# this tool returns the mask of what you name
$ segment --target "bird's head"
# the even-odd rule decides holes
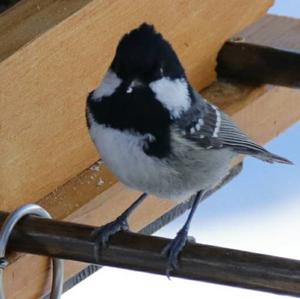
[[[148,151],[160,156],[166,155],[170,147],[170,127],[173,121],[181,117],[181,115],[191,107],[192,97],[191,88],[186,78],[184,70],[172,46],[164,39],[160,33],[156,32],[153,26],[144,23],[121,38],[111,65],[98,88],[91,93],[88,99],[89,110],[95,120],[99,123],[121,131],[126,130],[132,132],[136,132],[145,136],[152,136]]]
[[[163,37],[160,33],[156,32],[153,26],[145,23],[122,37],[117,47],[116,53],[109,70],[103,80],[101,84],[95,91],[93,97],[100,99],[106,96],[116,100],[118,99],[123,111],[123,106],[136,111],[140,110],[138,116],[142,118],[142,108],[148,116],[153,116],[153,112],[157,112],[157,109],[166,110],[169,118],[174,119],[180,116],[182,112],[187,110],[190,106],[191,102],[191,94],[189,85],[183,68],[175,52],[170,44]]]
[[[142,83],[149,83],[158,79],[164,76],[172,79],[185,77],[184,70],[176,54],[169,43],[163,38],[161,34],[156,32],[153,26],[144,23],[124,36],[123,36],[118,45],[115,56],[112,63],[111,68],[122,80],[136,80]]]

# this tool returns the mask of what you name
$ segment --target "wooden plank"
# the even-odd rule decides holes
[[[299,36],[300,20],[283,17],[269,15],[263,18],[248,30],[243,31],[225,43],[220,52],[217,59],[218,63],[216,70],[219,78],[233,79],[249,83],[258,84],[266,83],[300,88],[300,40]]]
[[[198,88],[208,85],[215,77],[214,71],[216,55],[224,41],[233,34],[263,15],[273,2],[272,0],[230,0],[221,3],[217,0],[203,1],[193,0],[171,1],[125,1],[121,0],[111,1],[50,1],[45,1],[45,7],[38,12],[34,7],[24,11],[27,17],[18,12],[17,7],[0,16],[0,23],[12,17],[8,23],[10,35],[2,32],[0,43],[4,45],[4,59],[0,63],[1,130],[0,134],[1,164],[0,209],[10,210],[25,202],[38,200],[88,167],[99,158],[87,132],[84,116],[85,99],[88,92],[95,87],[111,61],[117,42],[124,33],[145,21],[152,23],[171,41],[182,60],[193,83]],[[51,6],[60,7],[59,3],[64,3],[64,8],[78,5],[78,9],[67,9],[67,13],[62,13],[63,18],[56,17],[58,12]],[[49,22],[51,26],[44,25],[36,34],[32,34],[38,23],[36,16]],[[24,34],[25,40],[14,45],[13,38]],[[20,23],[25,17],[26,29]],[[29,5],[40,2],[28,0]]]
[[[1,46],[0,51],[0,62],[12,55],[19,49],[32,41],[77,11],[92,0],[74,0],[70,1],[66,0],[60,0],[56,1],[50,0],[28,0],[26,1],[21,1],[4,14],[0,16],[0,42]]]
[[[261,18],[255,23],[247,27],[240,32],[235,34],[233,38],[241,37],[249,43],[253,44],[257,44],[268,47],[272,47],[282,49],[299,49],[300,45],[299,25],[300,19],[268,14]]]
[[[165,275],[166,267],[166,256],[162,254],[162,249],[171,241],[169,239],[125,232],[120,233],[112,237],[110,245],[104,249],[95,250],[98,246],[95,239],[90,238],[96,227],[67,222],[63,222],[33,217],[27,217],[18,224],[12,235],[10,246],[15,250],[67,259],[74,259],[96,264],[105,265],[134,270]],[[300,261],[272,256],[206,245],[189,243],[182,251],[179,262],[179,268],[172,272],[172,276],[188,279],[199,280],[252,289],[300,297]],[[8,214],[0,212],[0,224],[3,223]]]
[[[202,92],[205,96],[224,109],[237,121],[240,126],[252,136],[254,140],[264,143],[276,136],[295,122],[300,119],[300,91],[282,87],[276,87],[262,86],[258,88],[221,83],[215,83]],[[63,219],[74,222],[92,225],[100,225],[113,219],[129,206],[137,196],[137,192],[130,190],[117,181],[105,166],[96,164],[93,168],[88,169],[38,202],[43,206],[57,219]],[[21,293],[24,299],[37,297],[41,294],[47,267],[46,258],[19,255],[12,259],[13,263],[6,269],[5,282],[8,298],[18,298]],[[150,197],[139,207],[129,220],[130,226],[133,231],[137,231],[172,209],[176,203],[169,201]],[[66,280],[84,268],[85,264],[67,261],[65,276]],[[32,264],[37,265],[32,271],[32,275],[28,277],[26,270]],[[99,185],[99,181],[103,183]]]
[[[10,8],[12,6],[16,4],[19,0],[2,0],[4,1],[0,2],[0,13],[2,13],[6,10]]]

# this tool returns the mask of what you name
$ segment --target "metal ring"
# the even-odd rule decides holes
[[[45,210],[39,206],[34,204],[26,204],[17,209],[8,216],[2,226],[0,230],[0,299],[5,299],[5,295],[3,285],[3,272],[8,263],[5,257],[6,250],[7,244],[13,229],[17,222],[23,217],[27,215],[33,215],[45,218],[51,219],[50,214]],[[59,299],[61,296],[63,287],[63,283],[64,267],[63,260],[55,258],[52,259],[53,269],[53,277],[51,290],[50,299]]]

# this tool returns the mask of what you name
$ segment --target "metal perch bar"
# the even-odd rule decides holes
[[[74,260],[158,274],[165,274],[166,259],[160,252],[170,240],[162,238],[126,232],[119,233],[113,237],[108,248],[97,250],[96,244],[91,235],[95,227],[72,223],[38,218],[33,216],[27,216],[17,225],[12,235],[9,249],[16,251]],[[206,281],[215,283],[296,296],[300,297],[300,261],[212,246],[196,244],[188,244],[181,254],[180,267],[172,276],[183,278]],[[9,214],[0,211],[0,226]]]

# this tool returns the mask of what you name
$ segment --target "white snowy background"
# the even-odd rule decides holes
[[[293,166],[268,164],[251,158],[245,160],[243,172],[238,177],[199,206],[191,226],[190,235],[196,237],[197,241],[202,243],[268,254],[291,258],[300,259],[300,143],[300,122],[282,134],[266,146],[270,150],[291,160],[296,164]],[[185,297],[192,298],[202,298],[245,299],[250,298],[260,299],[283,298],[283,296],[206,283],[173,278],[169,280],[163,276],[105,267],[65,293],[61,299],[77,299],[86,298],[90,299],[107,298],[129,298],[133,299],[164,298],[181,299]],[[277,0],[270,13],[295,17],[300,17],[300,0]],[[187,213],[180,217],[156,233],[156,235],[167,237],[173,237],[186,220]]]

